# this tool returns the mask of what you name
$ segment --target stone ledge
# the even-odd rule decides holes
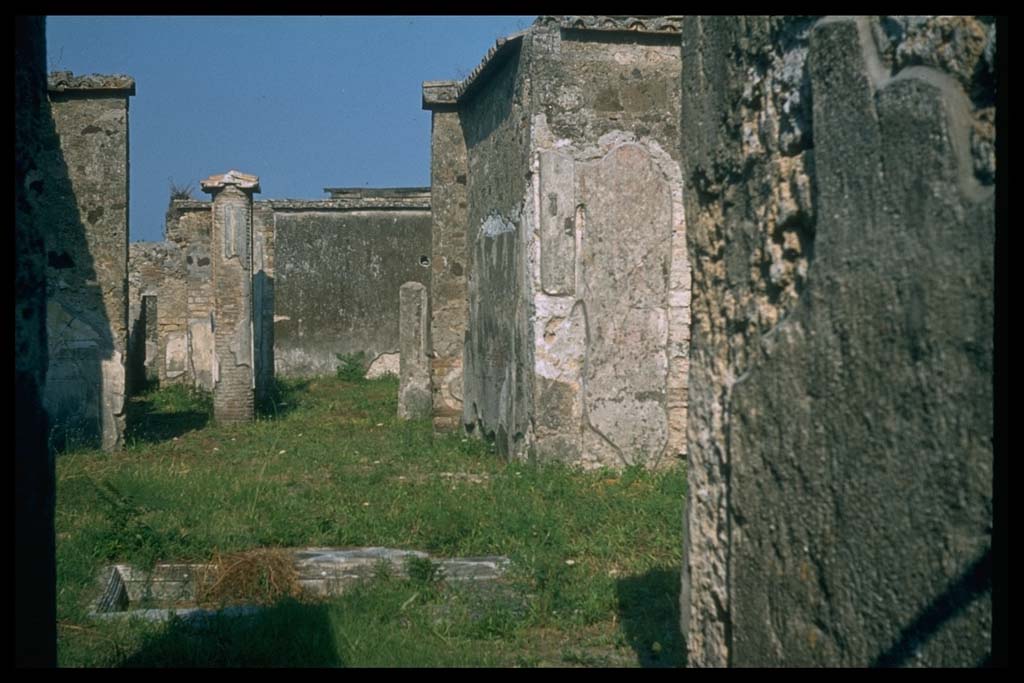
[[[454,106],[457,100],[459,81],[450,80],[446,81],[425,81],[422,85],[422,109],[428,109],[441,108],[447,106]]]
[[[474,70],[463,81],[423,81],[423,109],[443,108],[461,101],[508,57],[512,49],[520,44],[523,37],[538,27],[558,28],[567,30],[668,35],[680,35],[683,16],[679,15],[563,15],[557,16],[543,15],[538,17],[530,28],[497,40]]]
[[[638,15],[634,16],[618,15],[566,15],[562,16],[540,16],[535,23],[555,25],[563,29],[595,31],[603,31],[626,32],[656,34],[680,34],[683,16],[679,15]]]
[[[72,71],[54,71],[48,75],[48,90],[52,93],[77,92],[96,92],[123,93],[127,96],[135,96],[135,81],[133,77],[122,74],[91,74],[75,76]]]
[[[256,193],[260,192],[259,176],[243,173],[236,170],[230,170],[228,173],[212,175],[200,182],[201,189],[205,192],[222,189],[230,184],[244,190],[251,190]]]
[[[508,57],[512,49],[520,44],[524,35],[528,33],[529,29],[512,34],[505,38],[499,38],[474,70],[456,86],[456,100],[461,100],[479,83]]]

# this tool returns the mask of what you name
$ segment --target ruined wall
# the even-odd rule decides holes
[[[468,242],[470,246],[470,263],[468,284],[469,326],[464,358],[464,423],[495,439],[500,453],[522,455],[530,419],[529,372],[532,365],[532,337],[529,292],[523,256],[529,227],[522,224],[530,162],[529,68],[520,45],[515,41],[503,48],[503,53],[489,62],[486,83],[460,97],[459,110],[467,151]]]
[[[415,281],[430,287],[430,228],[429,193],[419,189],[401,190],[334,190],[334,199],[311,201],[273,200],[273,351],[276,374],[283,376],[333,374],[339,364],[337,355],[364,353],[370,363],[391,364],[393,374],[398,374],[399,327],[399,289],[404,282]]]
[[[423,108],[431,110],[431,266],[429,355],[434,427],[440,430],[456,429],[461,423],[463,412],[463,357],[468,321],[468,294],[467,287],[469,260],[467,241],[467,177],[468,171],[466,145],[456,105],[457,82],[452,81],[436,81],[423,84]]]
[[[680,615],[692,665],[977,665],[989,654],[992,463],[992,422],[994,25],[966,17],[841,19],[701,17],[684,23],[682,141],[693,292],[687,520]]]
[[[15,63],[15,292],[14,333],[15,389],[16,543],[14,553],[16,598],[15,667],[56,666],[56,567],[54,530],[55,492],[54,457],[47,441],[48,421],[43,404],[43,390],[47,371],[46,286],[46,243],[48,205],[62,199],[44,173],[60,149],[47,98],[45,21],[43,17],[15,17],[16,58]]]
[[[370,364],[369,377],[387,373],[398,374],[398,289],[404,281],[418,281],[430,287],[430,192],[423,188],[359,189],[328,188],[333,198],[320,200],[265,200],[252,202],[252,275],[253,347],[257,399],[264,394],[276,372],[286,376],[333,374],[338,366],[336,354],[365,353]],[[175,198],[169,206],[165,226],[165,251],[178,249],[184,262],[176,280],[168,280],[174,302],[182,290],[186,301],[183,313],[177,305],[159,315],[174,316],[176,326],[185,327],[185,378],[203,388],[213,390],[214,296],[211,256],[211,202]],[[283,264],[284,276],[278,283],[274,274],[278,263]],[[159,295],[164,286],[150,288]]]
[[[58,149],[48,150],[45,168],[40,170],[61,199],[46,208],[45,222],[52,227],[45,234],[47,257],[47,318],[49,367],[43,399],[52,422],[54,443],[98,443],[110,451],[123,443],[124,417],[125,365],[127,346],[128,157],[128,97],[134,94],[134,81],[128,76],[74,76],[69,72],[56,72],[49,77],[49,94],[53,125],[61,143]]]
[[[466,350],[466,421],[498,436],[500,448],[518,457],[531,452],[544,459],[560,459],[589,466],[668,465],[685,452],[685,429],[689,286],[679,163],[679,27],[668,21],[630,31],[611,20],[610,30],[592,30],[572,18],[542,17],[523,36],[509,38],[464,85],[458,104],[469,157],[469,223],[473,258],[469,284],[470,342]]]
[[[157,379],[161,384],[191,381],[188,330],[187,270],[183,251],[174,242],[134,242],[129,245],[128,304],[129,334],[129,382],[132,392],[142,387],[144,379]]]

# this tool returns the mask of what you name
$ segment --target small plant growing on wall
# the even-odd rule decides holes
[[[337,377],[344,380],[354,382],[364,382],[367,369],[366,354],[360,351],[355,353],[347,354],[336,354],[339,364],[337,368]]]
[[[178,185],[171,178],[170,183],[170,195],[172,200],[179,199],[193,199],[193,186],[190,184],[182,186]]]

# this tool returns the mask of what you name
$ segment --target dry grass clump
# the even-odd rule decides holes
[[[286,597],[298,598],[302,592],[292,554],[282,549],[255,549],[223,555],[219,553],[213,559],[213,567],[197,577],[197,603],[206,606],[219,606],[233,604],[272,604]]]

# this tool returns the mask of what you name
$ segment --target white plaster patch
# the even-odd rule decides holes
[[[492,213],[481,223],[480,232],[481,236],[488,237],[493,237],[501,234],[515,231],[515,225],[497,213]]]
[[[187,351],[188,343],[187,334],[182,332],[168,334],[165,352],[165,371],[166,377],[170,379],[178,377],[185,373],[187,366]]]
[[[383,353],[377,356],[370,364],[365,375],[366,379],[375,379],[389,375],[398,376],[400,368],[400,353],[396,352],[394,353]]]

